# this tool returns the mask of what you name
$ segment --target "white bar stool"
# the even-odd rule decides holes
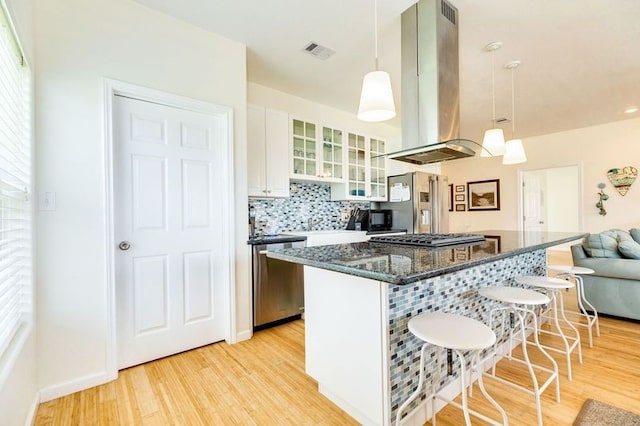
[[[550,298],[546,295],[532,290],[514,287],[500,286],[479,288],[478,293],[485,298],[506,304],[506,306],[493,307],[488,314],[488,324],[492,326],[494,313],[499,312],[503,313],[502,330],[502,336],[504,332],[504,314],[508,313],[511,320],[511,313],[518,318],[518,330],[521,334],[521,345],[523,356],[523,361],[512,356],[512,348],[513,324],[509,324],[509,352],[507,356],[509,360],[522,363],[527,366],[533,385],[533,390],[500,377],[496,375],[496,350],[493,354],[494,359],[491,377],[503,383],[533,395],[535,399],[538,425],[542,426],[542,412],[540,396],[555,380],[555,387],[556,401],[560,403],[560,390],[558,368],[556,361],[548,354],[538,340],[537,327],[537,316],[534,310],[528,308],[528,306],[543,306],[550,303]],[[529,316],[534,328],[534,343],[538,350],[552,363],[552,369],[532,363],[529,357],[527,346],[528,346],[526,331],[527,317]],[[539,385],[534,369],[544,371],[551,374],[542,385]]]
[[[596,336],[600,336],[599,322],[598,313],[594,306],[589,302],[585,295],[583,279],[580,275],[596,273],[595,271],[589,268],[570,265],[548,265],[548,269],[559,273],[555,278],[564,279],[570,279],[576,281],[576,289],[579,312],[567,311],[569,313],[574,313],[586,318],[587,323],[578,322],[574,322],[575,325],[588,327],[589,347],[593,348],[593,342],[592,329],[595,324],[596,330]],[[585,307],[585,304],[594,314],[590,315]]]
[[[438,398],[463,410],[466,426],[471,426],[470,414],[475,416],[493,425],[508,425],[508,420],[505,412],[500,406],[485,390],[481,372],[477,374],[480,390],[487,400],[501,413],[502,423],[496,421],[486,416],[468,408],[465,374],[466,363],[463,351],[469,351],[473,352],[470,368],[471,377],[480,364],[479,352],[490,347],[496,342],[496,337],[493,331],[482,322],[460,315],[438,312],[422,314],[411,318],[408,324],[409,331],[416,337],[425,342],[421,349],[420,358],[420,373],[418,387],[411,395],[398,409],[396,416],[396,426],[400,425],[403,412],[410,403],[420,395],[424,382],[425,373],[424,369],[426,348],[431,345],[447,349],[449,355],[451,350],[456,353],[460,364],[460,381],[462,404],[452,401],[437,394],[436,389],[439,378],[433,378],[431,395],[426,398],[431,400],[432,416],[432,426],[436,425],[435,399]],[[440,370],[440,351],[438,351],[438,373]],[[451,369],[450,363],[447,370]]]
[[[542,289],[544,290],[551,300],[551,309],[552,319],[558,333],[552,331],[537,329],[540,332],[557,336],[561,338],[564,344],[564,350],[550,346],[544,346],[546,349],[565,354],[567,365],[567,376],[570,381],[572,380],[571,358],[571,354],[577,347],[579,362],[582,363],[582,355],[579,332],[566,317],[564,309],[563,296],[561,290],[574,288],[574,284],[565,280],[543,276],[523,276],[521,277],[516,277],[515,281],[519,284]],[[567,336],[561,328],[558,318],[558,311],[559,310],[563,320],[575,333],[576,337]],[[558,309],[558,300],[560,305]]]

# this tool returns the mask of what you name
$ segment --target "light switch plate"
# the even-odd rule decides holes
[[[56,211],[56,192],[51,192],[39,191],[39,211]]]

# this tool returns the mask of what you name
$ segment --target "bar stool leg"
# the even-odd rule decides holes
[[[569,381],[573,380],[573,375],[571,371],[571,346],[560,326],[560,322],[558,320],[558,296],[562,301],[562,293],[556,290],[547,289],[547,294],[551,300],[553,315],[553,323],[558,331],[557,335],[561,338],[564,345],[564,351],[566,355],[567,363],[567,377]],[[578,356],[580,360],[582,364],[582,350],[580,344],[580,334],[572,324],[568,321],[564,315],[564,304],[562,304],[562,315],[564,320],[576,333],[578,352]]]
[[[591,328],[594,323],[596,327],[596,334],[599,338],[600,333],[598,313],[594,306],[588,301],[584,295],[584,286],[582,277],[576,274],[573,275],[573,276],[577,284],[578,301],[580,310],[587,318],[589,331],[590,343],[590,347],[592,347]],[[592,316],[588,314],[583,304],[587,304],[593,313]]]
[[[419,378],[418,387],[411,395],[399,408],[396,415],[396,426],[400,426],[400,422],[402,413],[406,408],[415,398],[419,396],[421,391],[424,384],[424,375],[425,353],[428,345],[426,342],[422,347],[420,353]],[[435,411],[433,415],[433,420],[435,420]]]
[[[470,415],[469,416],[467,397],[467,393],[465,387],[466,384],[464,370],[465,372],[465,359],[463,354],[459,351],[455,349],[455,353],[457,354],[460,365],[460,382],[462,405],[462,410],[464,415],[465,421],[466,426],[471,426]]]
[[[558,366],[555,360],[542,346],[539,341],[539,334],[534,332],[534,343],[541,352],[552,364],[555,375],[555,380],[556,388],[555,392],[556,396],[556,402],[560,403],[560,392],[559,371]],[[537,317],[535,313],[531,312],[534,330],[538,329]]]
[[[478,378],[478,384],[481,392],[486,399],[500,412],[504,425],[508,425],[508,419],[506,413],[502,407],[489,395],[484,386],[483,377],[483,373],[479,355],[480,351],[476,351],[472,361],[471,372],[472,378],[474,369],[473,365],[475,364],[475,368],[476,374]]]
[[[521,346],[524,360],[527,366],[533,384],[536,410],[538,421],[538,425],[542,426],[542,416],[540,396],[538,381],[529,358],[527,348],[527,340],[525,322],[522,313],[518,311],[515,305],[511,305],[512,309],[517,312],[517,315],[520,326],[521,340],[522,341]],[[533,334],[536,335],[537,331],[535,328]]]
[[[563,297],[562,293],[559,291],[557,291],[560,303],[560,309],[562,316],[563,320],[576,334],[576,339],[580,342],[580,334],[578,330],[566,317],[564,306]],[[580,344],[577,344],[578,353],[579,361],[582,365],[583,362],[581,346]]]

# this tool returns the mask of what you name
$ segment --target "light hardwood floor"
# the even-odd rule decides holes
[[[218,343],[121,371],[117,381],[41,404],[37,414],[35,425],[225,425],[231,424],[254,425],[348,425],[357,423],[317,392],[317,384],[304,373],[304,322],[298,321],[256,333],[251,340],[234,345]],[[554,354],[561,371],[561,403],[556,403],[552,391],[547,391],[542,398],[545,425],[570,425],[587,397],[633,411],[639,412],[640,388],[640,324],[606,318],[601,321],[601,337],[594,337],[594,348],[590,349],[586,343],[586,328],[582,327],[584,364],[579,364],[574,356],[573,372],[574,378],[570,383],[566,377],[566,366],[561,355]],[[512,425],[535,425],[536,419],[532,397],[487,379],[488,390],[506,410]],[[446,407],[438,416],[438,425],[463,425],[462,416],[456,408]],[[471,406],[490,415],[494,414],[476,390]],[[503,372],[517,380],[524,380],[523,368],[512,369],[501,361]],[[570,257],[565,253],[551,253],[549,263],[571,263]],[[575,295],[568,293],[566,299],[573,302]]]

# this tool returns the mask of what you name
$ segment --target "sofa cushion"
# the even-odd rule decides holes
[[[619,252],[621,253],[624,258],[631,259],[640,259],[640,244],[639,244],[633,240],[624,240],[619,242],[618,247]]]
[[[615,235],[619,243],[622,241],[634,241],[630,233],[626,231],[618,229],[613,229],[605,232],[615,233]]]
[[[629,231],[631,236],[634,241],[640,244],[640,229],[638,228],[633,228]]]
[[[618,250],[618,230],[610,230],[595,234],[591,234],[586,237],[583,242],[583,247],[588,256],[592,257],[607,258],[622,258]]]

